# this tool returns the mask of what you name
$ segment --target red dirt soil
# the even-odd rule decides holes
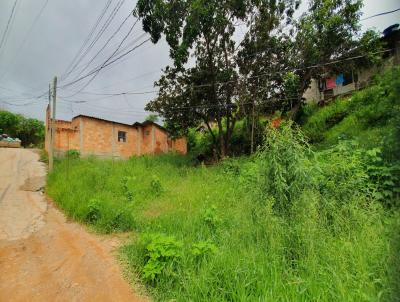
[[[45,174],[44,166],[38,162],[38,155],[29,150],[17,149],[0,149],[0,157],[7,162],[0,171],[0,301],[136,301],[147,301],[134,293],[128,283],[123,279],[120,268],[111,252],[111,246],[97,236],[90,234],[80,225],[67,222],[63,214],[46,201],[42,193],[34,191],[25,191],[23,184],[27,182],[27,178],[38,179]]]

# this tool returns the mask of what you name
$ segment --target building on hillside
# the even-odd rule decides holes
[[[154,155],[171,152],[176,152],[182,154],[187,154],[187,143],[186,138],[171,138],[167,130],[163,127],[153,122],[146,121],[142,123],[126,124],[85,115],[79,115],[74,117],[71,121],[59,120],[55,120],[55,137],[54,150],[55,154],[59,156],[64,154],[67,150],[78,150],[82,156],[96,155],[95,156],[111,158],[115,157],[122,158],[127,158],[131,156],[150,155]],[[45,150],[49,151],[50,133],[49,107],[46,109],[46,115]]]
[[[303,99],[307,102],[312,102],[321,103],[338,96],[352,93],[353,91],[362,89],[368,86],[373,76],[386,69],[396,64],[400,64],[399,60],[400,56],[400,28],[399,24],[394,24],[383,31],[383,35],[381,39],[384,43],[386,48],[390,50],[389,52],[385,53],[383,63],[382,65],[369,68],[364,68],[361,66],[355,70],[349,70],[342,73],[327,72],[320,80],[314,79],[311,81],[310,86],[303,95]]]

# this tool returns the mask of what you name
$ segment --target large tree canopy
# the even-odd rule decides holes
[[[39,146],[43,144],[44,140],[44,134],[45,130],[44,123],[36,119],[31,118],[27,118],[19,114],[15,114],[7,111],[0,110],[0,134],[5,133],[14,138],[20,138],[23,146],[27,146],[34,145]]]
[[[153,42],[157,42],[163,33],[170,47],[170,55],[174,62],[174,66],[166,68],[164,76],[156,83],[160,88],[159,97],[148,104],[147,109],[158,112],[164,117],[169,126],[179,129],[184,129],[203,121],[212,135],[217,152],[222,157],[229,153],[229,142],[236,119],[234,102],[237,73],[234,56],[235,50],[235,43],[233,36],[235,29],[235,23],[246,18],[247,1],[243,0],[220,1],[216,0],[172,1],[150,1],[142,0],[137,3],[136,14],[143,19],[143,29],[151,34]],[[185,67],[191,52],[195,57],[194,67]],[[211,125],[215,121],[218,130],[214,130]]]
[[[366,66],[377,59],[377,55],[370,55],[380,49],[378,36],[374,31],[368,31],[361,36],[359,22],[362,4],[362,0],[310,0],[306,11],[298,19],[293,19],[291,10],[286,16],[272,15],[265,16],[264,10],[260,10],[250,22],[249,30],[241,44],[239,55],[239,65],[244,76],[252,78],[248,83],[250,87],[257,86],[254,90],[258,91],[258,97],[254,99],[260,101],[262,107],[269,109],[289,110],[293,108],[298,108],[301,102],[302,95],[309,86],[312,78],[318,79],[329,70],[346,71],[357,65]],[[359,60],[340,61],[344,59],[362,55],[367,55]],[[295,9],[298,8],[299,3],[295,3]],[[339,61],[334,64],[328,64],[333,61]]]
[[[310,0],[308,10],[298,17],[294,18],[295,13],[301,1],[289,0],[185,0],[139,0],[134,13],[143,20],[143,29],[150,34],[155,44],[164,36],[169,45],[173,66],[165,67],[164,74],[156,84],[160,88],[158,97],[149,103],[145,109],[161,114],[170,129],[177,133],[183,133],[190,127],[204,124],[213,138],[216,151],[221,158],[229,154],[229,145],[236,120],[245,116],[249,117],[255,106],[264,112],[272,112],[276,109],[287,111],[300,107],[302,94],[308,87],[312,78],[318,78],[327,71],[326,63],[356,55],[370,53],[377,49],[377,35],[372,32],[368,32],[361,36],[359,22],[362,0]],[[235,33],[239,24],[248,31],[241,40]],[[328,67],[340,69],[344,66],[339,63]],[[350,67],[349,62],[345,62],[346,68]]]

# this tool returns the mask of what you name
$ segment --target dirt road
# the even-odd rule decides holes
[[[143,301],[134,294],[126,281],[122,279],[120,269],[110,251],[109,246],[97,237],[88,233],[78,224],[67,222],[61,213],[45,200],[45,196],[38,190],[44,186],[45,176],[45,168],[43,164],[38,162],[39,156],[31,150],[0,148],[0,301],[128,301]]]

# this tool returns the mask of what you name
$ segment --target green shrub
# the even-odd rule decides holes
[[[152,176],[150,183],[150,186],[151,192],[157,196],[158,196],[163,192],[163,188],[161,182],[157,176],[153,175]]]
[[[75,149],[71,149],[66,152],[66,157],[72,159],[76,159],[80,157],[80,152],[77,150]]]
[[[196,259],[200,259],[208,255],[215,254],[217,251],[217,247],[212,242],[206,241],[202,241],[200,242],[192,244],[191,253]]]
[[[0,109],[0,134],[5,133],[14,138],[20,138],[22,146],[27,147],[37,147],[42,148],[43,146],[45,134],[45,126],[43,122],[36,119],[26,117],[20,114],[13,113]]]
[[[183,243],[177,240],[172,236],[167,236],[160,234],[153,234],[144,236],[144,238],[146,253],[145,252],[146,263],[143,268],[143,272],[144,278],[150,281],[154,281],[162,275],[169,277],[175,277],[174,273],[176,269],[177,264],[182,255],[182,249]]]
[[[129,272],[138,272],[152,299],[156,301],[299,301],[395,301],[398,295],[399,273],[398,255],[399,214],[395,207],[389,210],[376,201],[371,192],[376,186],[367,170],[371,163],[361,143],[344,141],[328,150],[311,152],[301,133],[291,125],[284,125],[278,130],[269,130],[265,146],[252,158],[229,159],[228,170],[224,163],[211,166],[193,167],[190,157],[179,157],[173,154],[157,157],[136,157],[126,161],[101,160],[90,158],[69,162],[69,180],[66,181],[68,162],[64,159],[57,163],[48,180],[48,193],[69,216],[82,222],[88,211],[88,203],[94,199],[99,201],[99,217],[92,225],[101,232],[111,232],[115,229],[126,229],[123,222],[141,238],[134,237],[122,250],[127,259]],[[159,179],[163,189],[162,195],[154,194],[149,183],[154,175]],[[125,183],[134,193],[135,202],[128,202],[124,188],[123,177],[135,177]]]
[[[371,181],[377,186],[373,192],[373,196],[377,199],[381,201],[386,205],[390,207],[396,206],[395,207],[399,206],[400,192],[400,163],[396,163],[389,165],[384,162],[380,148],[373,148],[375,149],[367,150],[364,154],[365,159],[367,172]]]
[[[93,199],[89,201],[87,208],[87,212],[85,216],[85,221],[90,224],[95,224],[101,217],[101,206],[102,206],[101,202],[95,199]]]
[[[121,181],[122,183],[122,189],[126,198],[128,202],[132,202],[134,199],[134,195],[132,191],[129,186],[129,181],[130,183],[133,179],[132,177],[124,176]]]
[[[259,181],[256,186],[259,187],[262,193],[262,199],[274,198],[275,202],[275,207],[278,211],[287,212],[291,206],[291,201],[301,194],[302,191],[308,188],[312,188],[314,184],[312,177],[309,173],[311,171],[308,157],[311,156],[311,152],[302,133],[290,122],[284,124],[278,129],[270,127],[267,132],[264,145],[260,149],[257,155],[257,162],[259,166]]]
[[[203,220],[210,228],[215,229],[221,221],[221,220],[217,213],[217,207],[214,205],[212,205],[212,206],[206,209],[205,210],[203,216]]]

